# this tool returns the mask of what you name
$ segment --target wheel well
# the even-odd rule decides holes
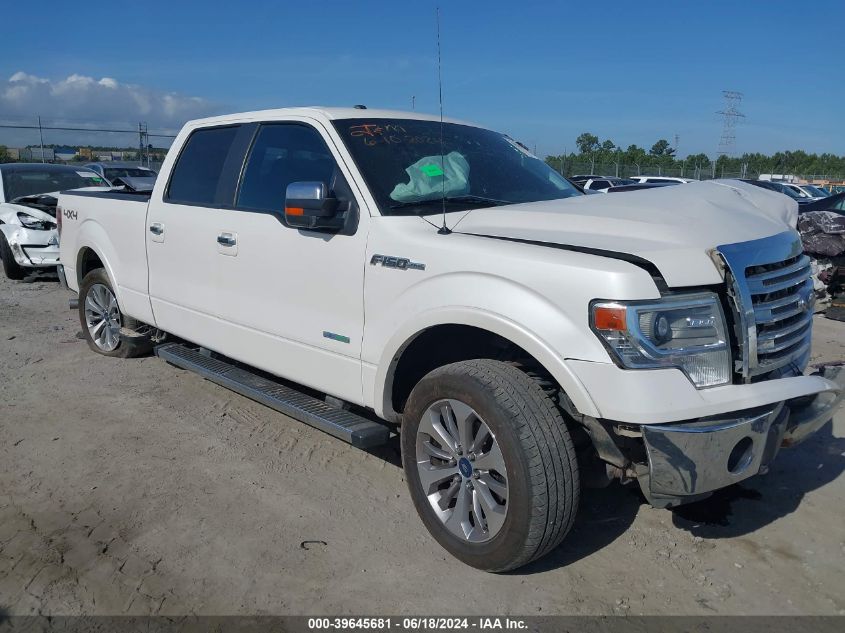
[[[80,284],[86,275],[90,272],[99,268],[104,268],[102,261],[94,250],[86,247],[80,251],[77,260],[77,271],[78,281]]]
[[[527,369],[548,375],[539,362],[523,349],[505,338],[489,331],[471,326],[459,325],[440,325],[426,329],[420,333],[400,350],[393,374],[391,389],[391,400],[393,411],[402,412],[412,389],[427,373],[441,366],[461,361],[481,358],[505,361],[517,362]]]

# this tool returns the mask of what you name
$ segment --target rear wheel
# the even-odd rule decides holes
[[[412,499],[423,522],[437,541],[457,558],[474,567],[497,572],[515,569],[546,554],[561,542],[573,524],[579,497],[579,475],[573,445],[559,410],[535,380],[511,364],[483,359],[450,364],[428,373],[413,390],[405,410],[401,439],[403,463]]]
[[[124,358],[130,358],[148,353],[152,348],[152,344],[148,337],[133,330],[138,324],[135,320],[122,314],[107,274],[103,269],[97,269],[87,274],[80,285],[79,315],[84,337],[92,350],[103,355]]]
[[[0,258],[2,262],[5,274],[10,280],[22,280],[26,275],[27,271],[16,262],[10,246],[4,233],[0,232]]]

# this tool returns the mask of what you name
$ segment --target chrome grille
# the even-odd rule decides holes
[[[729,292],[736,308],[736,331],[741,353],[737,355],[737,370],[748,380],[791,365],[794,370],[803,371],[808,360],[812,329],[813,290],[809,258],[801,252],[801,243],[796,233],[788,232],[765,239],[717,247],[728,269]]]

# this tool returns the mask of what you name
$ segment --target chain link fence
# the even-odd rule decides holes
[[[158,171],[176,133],[148,131],[145,124],[140,124],[137,130],[108,128],[104,126],[96,128],[91,125],[57,123],[38,118],[36,122],[0,120],[0,162],[39,162],[76,165],[98,162],[118,162],[128,165],[148,167]]]
[[[756,179],[769,173],[755,168],[752,164],[742,164],[739,170],[726,170],[713,163],[702,165],[687,164],[681,167],[670,167],[617,163],[602,163],[580,160],[567,159],[563,161],[553,157],[547,161],[551,167],[568,177],[579,175],[596,175],[608,177],[630,178],[640,176],[663,176],[705,180],[717,178],[743,178]],[[789,173],[787,178],[774,178],[778,179],[793,179],[810,182],[841,183],[845,182],[845,174],[809,174]]]

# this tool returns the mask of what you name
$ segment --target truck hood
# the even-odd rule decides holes
[[[797,204],[786,196],[735,180],[715,180],[610,195],[606,194],[471,210],[453,224],[453,230],[459,233],[525,241],[635,256],[653,263],[671,288],[721,283],[722,277],[708,253],[717,246],[759,239],[794,229],[797,222]]]

